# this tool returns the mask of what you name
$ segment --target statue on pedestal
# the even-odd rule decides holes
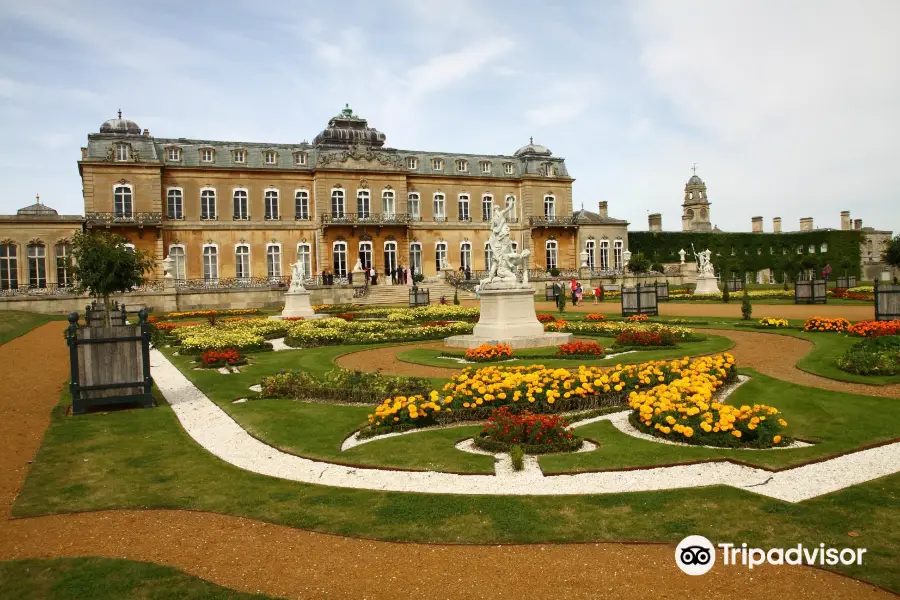
[[[306,292],[305,288],[303,284],[303,280],[305,276],[304,271],[304,266],[299,259],[291,265],[291,276],[289,292]]]
[[[531,251],[525,250],[520,254],[513,249],[510,231],[506,218],[509,212],[514,209],[514,204],[510,204],[504,210],[494,205],[490,225],[490,236],[488,242],[492,260],[491,265],[486,278],[481,281],[481,289],[498,289],[520,287],[516,274],[517,265],[523,264],[525,268],[525,275],[527,279],[527,258]]]
[[[695,256],[698,263],[698,274],[701,276],[715,277],[713,266],[711,262],[711,251],[707,249],[697,254],[695,251]]]

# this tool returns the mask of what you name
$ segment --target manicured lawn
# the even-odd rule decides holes
[[[732,341],[721,336],[709,335],[706,340],[697,342],[680,342],[676,347],[652,350],[642,350],[599,360],[590,358],[562,359],[555,358],[556,349],[532,349],[514,350],[514,360],[498,363],[481,363],[465,364],[439,356],[451,356],[464,357],[464,351],[423,348],[411,349],[398,353],[397,358],[402,361],[417,364],[442,367],[475,368],[489,364],[500,364],[504,366],[521,366],[539,364],[549,367],[576,368],[580,365],[609,366],[619,364],[629,364],[655,360],[661,360],[726,351],[734,345]],[[593,336],[590,339],[605,347],[611,346],[615,338]]]
[[[150,598],[154,600],[264,600],[272,597],[255,594],[249,594],[228,589],[169,567],[135,561],[90,557],[84,558],[31,559],[0,562],[0,588],[5,598],[20,600],[142,600]]]
[[[900,437],[900,404],[890,399],[867,396],[858,396],[806,387],[782,381],[746,369],[740,371],[753,377],[729,396],[727,403],[735,405],[770,404],[780,409],[788,423],[787,435],[820,442],[811,447],[786,450],[737,450],[665,445],[632,437],[620,432],[607,422],[600,422],[578,428],[578,435],[592,439],[600,444],[599,449],[587,453],[551,455],[540,457],[541,468],[546,472],[613,469],[627,467],[667,464],[718,458],[729,458],[764,467],[779,468],[885,441]]]
[[[65,320],[66,317],[57,315],[49,315],[17,311],[0,311],[0,344],[6,343],[48,322],[56,320]]]
[[[715,487],[657,492],[565,497],[501,497],[391,493],[333,488],[286,481],[242,471],[210,455],[189,438],[166,403],[156,408],[67,417],[63,414],[64,394],[13,510],[16,517],[53,513],[122,508],[179,508],[214,511],[315,530],[393,540],[494,543],[499,542],[646,540],[677,542],[687,534],[704,535],[714,541],[746,542],[762,547],[783,547],[800,543],[867,547],[866,561],[859,567],[841,567],[841,571],[900,591],[900,572],[896,568],[900,546],[900,475],[891,476],[798,504],[790,504],[733,488]],[[860,532],[860,538],[848,538],[848,531]]]
[[[811,341],[816,345],[808,354],[797,362],[797,367],[801,369],[821,376],[839,380],[877,385],[900,383],[900,375],[860,375],[847,372],[838,368],[836,361],[851,347],[863,339],[859,337],[852,337],[835,333],[813,332],[797,332],[791,334]]]

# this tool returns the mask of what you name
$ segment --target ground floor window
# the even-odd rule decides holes
[[[410,267],[414,275],[423,273],[422,266],[422,247],[420,243],[416,242],[410,244]]]
[[[45,288],[47,283],[46,278],[46,264],[45,247],[42,245],[34,244],[28,246],[28,266],[29,286],[36,288]]]
[[[14,244],[4,244],[0,246],[0,289],[18,289],[18,279],[17,246]]]
[[[182,280],[186,278],[186,274],[185,251],[183,247],[179,246],[170,246],[168,255],[173,261],[173,269],[172,276],[176,279]]]
[[[347,244],[344,242],[335,242],[333,246],[333,274],[338,277],[347,277]]]
[[[238,278],[250,278],[250,250],[248,245],[238,245],[235,250],[235,276]]]
[[[620,240],[616,240],[614,243],[614,268],[617,270],[621,270],[623,267],[623,242]]]
[[[435,258],[436,270],[439,274],[445,268],[447,261],[447,242],[440,242],[436,244],[436,251]]]
[[[310,277],[313,272],[312,270],[311,255],[311,245],[303,243],[298,245],[297,250],[297,257],[302,267],[304,277]]]
[[[585,249],[587,253],[587,264],[589,269],[594,270],[595,268],[595,263],[596,245],[594,240],[588,240],[586,243]]]
[[[465,242],[461,244],[460,251],[460,268],[471,270],[472,251],[470,242]]]
[[[267,246],[267,276],[270,278],[277,278],[281,276],[281,246],[273,244]]]
[[[202,273],[204,279],[213,280],[218,279],[218,251],[216,246],[206,246],[203,248],[202,261]]]
[[[367,241],[359,243],[359,260],[363,269],[368,268],[372,268],[373,265],[372,260],[372,242]]]
[[[558,243],[554,240],[548,240],[546,243],[546,268],[549,270],[558,268]]]
[[[397,253],[397,243],[393,241],[387,241],[384,245],[384,256],[385,274],[392,277],[398,266]]]

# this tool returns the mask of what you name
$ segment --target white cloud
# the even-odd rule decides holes
[[[422,96],[445,88],[477,72],[493,61],[514,49],[514,43],[508,38],[499,37],[472,43],[458,50],[434,56],[424,63],[409,70],[405,77],[409,92],[416,96]]]

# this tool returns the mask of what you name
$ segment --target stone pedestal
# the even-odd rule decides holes
[[[720,292],[716,278],[714,276],[706,275],[698,275],[696,281],[696,287],[694,291],[695,294],[711,294]]]
[[[535,290],[529,286],[509,289],[481,289],[481,312],[479,322],[475,327],[472,335],[453,336],[445,339],[445,344],[450,347],[463,348],[473,348],[483,344],[493,344],[504,343],[516,348],[531,348],[562,345],[571,341],[573,334],[566,333],[544,332],[543,326],[537,319],[534,304]]]
[[[282,318],[297,317],[302,317],[305,319],[317,319],[322,317],[322,315],[318,315],[313,311],[310,299],[310,291],[290,291],[286,293],[284,298],[285,306],[282,312]]]

